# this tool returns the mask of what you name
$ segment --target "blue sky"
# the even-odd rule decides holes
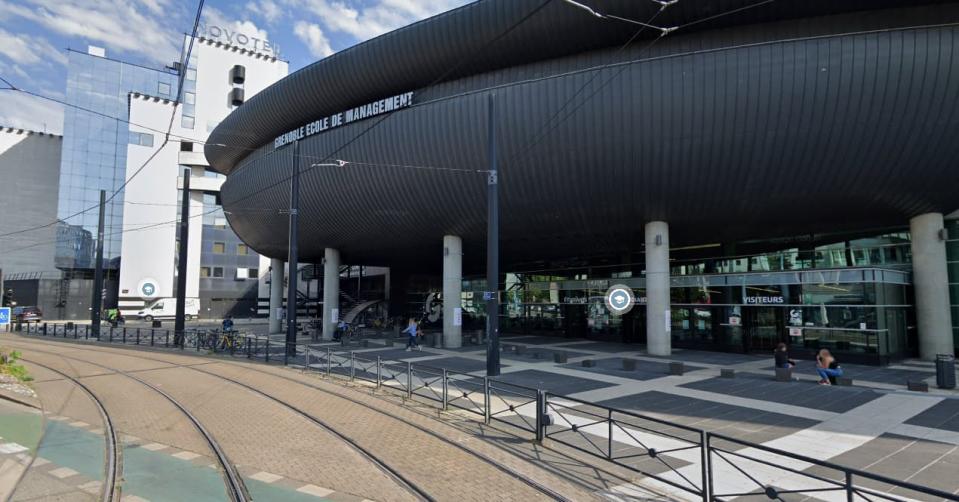
[[[66,80],[66,48],[85,51],[89,44],[105,48],[109,57],[151,66],[163,66],[177,59],[183,33],[191,30],[197,2],[193,0],[0,0],[0,75],[18,87],[63,100]],[[205,23],[232,28],[241,33],[268,39],[279,46],[280,56],[290,62],[290,72],[377,35],[470,2],[465,0],[210,0],[205,3],[203,17]],[[58,133],[62,132],[62,107],[55,103],[4,89],[0,94],[0,125]]]

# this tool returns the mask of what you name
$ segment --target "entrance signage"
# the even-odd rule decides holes
[[[277,149],[292,142],[344,125],[411,106],[414,92],[408,92],[402,94],[383,99],[342,112],[321,118],[280,135],[274,141],[274,148]]]
[[[11,307],[2,307],[0,310],[0,325],[5,325],[11,323]]]
[[[155,279],[149,278],[145,278],[140,281],[137,287],[137,292],[139,296],[145,300],[156,298],[158,295],[159,290],[158,283]]]
[[[463,322],[462,321],[462,308],[458,307],[455,307],[453,313],[453,326],[462,326]]]
[[[802,328],[792,327],[790,328],[789,329],[789,336],[792,338],[802,338]]]
[[[627,286],[620,284],[616,284],[609,288],[604,298],[607,308],[612,315],[619,316],[624,315],[630,311],[635,303],[635,299],[633,295],[632,289]]]
[[[783,296],[743,296],[743,304],[758,305],[784,304],[785,300]]]
[[[234,29],[213,25],[200,24],[198,34],[206,38],[233,46],[239,47],[276,58],[280,58],[278,45],[269,41],[238,32]]]

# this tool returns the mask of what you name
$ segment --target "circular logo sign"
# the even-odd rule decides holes
[[[152,279],[145,279],[139,282],[137,289],[140,296],[145,299],[148,299],[156,297],[158,293],[158,286],[156,281]]]
[[[605,303],[611,314],[618,316],[624,315],[631,310],[635,302],[632,289],[624,285],[618,284],[610,287],[605,296]]]

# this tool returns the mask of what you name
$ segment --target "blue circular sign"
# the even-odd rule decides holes
[[[611,314],[618,316],[624,315],[630,311],[635,302],[632,289],[627,286],[618,284],[610,287],[605,296],[605,302],[607,307]]]

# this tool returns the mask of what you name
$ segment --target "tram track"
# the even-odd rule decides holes
[[[110,372],[127,377],[152,390],[164,398],[187,417],[209,446],[223,471],[228,497],[232,502],[248,502],[252,500],[238,472],[217,441],[195,416],[179,402],[167,393],[156,386],[130,373],[84,359],[69,356],[59,353],[30,348],[30,350],[66,360],[72,360],[98,367]],[[76,383],[89,394],[108,420],[109,416],[99,399],[83,384],[78,379],[86,377],[72,377],[48,365],[29,358],[23,357],[24,362],[38,365],[61,375]],[[111,420],[110,431],[114,450],[113,459],[119,459],[118,449],[119,445]],[[104,497],[104,501],[113,501],[116,494],[114,490],[109,499]],[[114,469],[112,486],[116,484],[117,473]],[[180,366],[166,361],[160,361],[175,367]]]
[[[393,415],[361,401],[294,378],[259,369],[252,365],[239,365],[231,361],[225,360],[219,362],[291,382],[308,389],[321,392],[333,398],[351,403],[437,439],[443,443],[471,456],[522,483],[550,499],[567,501],[571,499],[534,479],[513,470],[494,459],[412,421]],[[127,356],[170,365],[174,367],[192,370],[226,381],[273,401],[308,420],[354,447],[361,454],[393,477],[398,478],[401,486],[407,487],[419,498],[426,500],[435,500],[427,491],[409,481],[399,471],[388,464],[328,423],[292,404],[232,378],[196,367],[200,365],[181,364],[164,359],[136,354]],[[95,350],[81,345],[80,350],[91,351]],[[71,358],[83,362],[90,362],[84,359]],[[592,490],[589,486],[582,485],[583,489]],[[164,354],[161,350],[156,354]]]
[[[104,476],[105,476],[101,492],[101,501],[106,502],[113,502],[120,499],[120,491],[117,487],[117,483],[121,476],[122,465],[118,439],[112,420],[99,397],[76,377],[71,376],[55,368],[31,359],[20,357],[23,361],[43,368],[59,375],[71,382],[83,391],[92,401],[100,414],[104,427],[106,462]]]

